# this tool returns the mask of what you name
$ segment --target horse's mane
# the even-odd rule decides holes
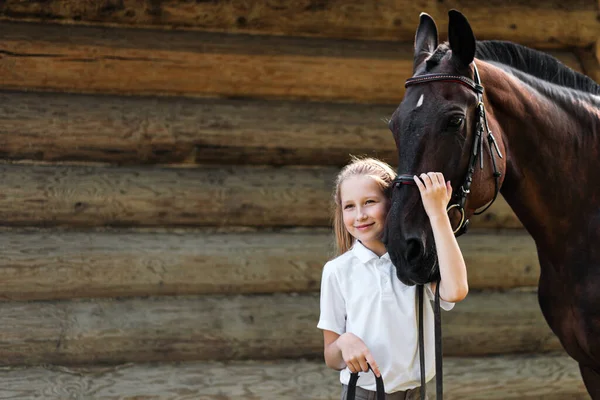
[[[600,95],[600,85],[590,78],[582,74],[571,69],[555,58],[550,55],[515,43],[503,41],[478,41],[476,45],[476,57],[482,60],[490,61],[499,63],[533,76],[545,81],[561,86],[596,95]]]

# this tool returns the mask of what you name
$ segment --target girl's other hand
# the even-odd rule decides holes
[[[361,371],[366,372],[369,370],[369,364],[377,377],[381,376],[378,366],[364,342],[357,336],[351,333],[344,333],[337,339],[337,344],[341,351],[343,360],[348,368],[353,374]]]
[[[429,217],[430,218],[438,217],[447,215],[446,209],[452,194],[452,188],[450,184],[450,181],[446,182],[442,173],[437,172],[421,173],[420,178],[415,175],[414,180],[419,189],[425,210]]]

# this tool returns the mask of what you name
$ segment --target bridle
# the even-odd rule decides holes
[[[455,208],[460,212],[461,216],[459,224],[453,231],[456,236],[459,236],[466,232],[469,222],[465,217],[465,204],[470,191],[476,164],[478,157],[480,160],[480,169],[484,169],[483,156],[484,136],[487,132],[487,140],[490,151],[491,159],[494,170],[493,174],[495,185],[495,191],[493,199],[482,210],[474,212],[474,215],[478,215],[484,212],[493,204],[497,197],[500,189],[500,180],[501,174],[497,168],[496,160],[493,153],[495,150],[499,157],[503,158],[494,136],[489,128],[483,100],[483,95],[484,89],[481,83],[477,67],[473,60],[474,74],[474,81],[466,77],[457,75],[445,74],[431,74],[423,75],[407,79],[405,87],[439,81],[446,82],[453,82],[461,84],[475,91],[478,100],[475,131],[475,135],[470,156],[467,173],[463,183],[453,196],[453,203],[447,207],[447,212]],[[404,174],[399,176],[394,180],[393,187],[397,187],[400,185],[417,185],[414,181],[413,175]]]
[[[448,74],[429,74],[407,79],[404,87],[438,81],[459,83],[466,86],[475,92],[478,99],[475,131],[475,135],[468,165],[468,169],[463,183],[453,196],[453,203],[447,207],[447,212],[455,208],[461,213],[460,223],[453,231],[456,237],[466,233],[469,222],[465,217],[465,206],[472,182],[478,157],[480,162],[480,169],[483,170],[484,137],[487,132],[487,140],[490,151],[491,159],[494,170],[493,174],[495,185],[495,191],[493,199],[482,210],[473,212],[477,215],[482,214],[493,204],[497,197],[500,189],[500,180],[501,174],[498,170],[494,153],[494,149],[499,157],[503,158],[494,136],[489,128],[483,100],[483,89],[476,64],[473,60],[474,74],[474,81],[466,77]],[[440,294],[439,295],[440,281],[438,279],[434,301],[434,314],[436,377],[436,399],[441,400],[443,396],[443,378],[441,327]],[[421,381],[421,400],[426,397],[425,367],[423,321],[423,306],[424,286],[419,284],[417,292],[419,313],[418,321],[419,333],[419,346]],[[392,187],[396,188],[402,185],[416,185],[413,175],[404,174],[398,176],[394,181]]]

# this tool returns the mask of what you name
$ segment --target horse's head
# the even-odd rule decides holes
[[[449,14],[449,44],[438,45],[438,32],[434,21],[428,14],[422,14],[415,38],[414,75],[407,83],[407,88],[402,102],[394,113],[389,124],[395,140],[399,157],[399,174],[411,176],[433,171],[443,173],[446,179],[451,181],[454,195],[449,205],[463,203],[448,210],[453,228],[460,226],[477,209],[493,199],[503,179],[494,179],[494,171],[503,172],[505,168],[504,160],[495,155],[496,169],[492,164],[494,143],[489,142],[488,129],[482,116],[481,89],[476,83],[475,68],[473,62],[476,49],[476,41],[468,21],[461,13],[453,10]],[[387,219],[384,242],[397,271],[398,278],[406,284],[419,284],[439,279],[436,249],[430,223],[423,207],[417,186],[398,184],[393,188],[391,208]],[[501,133],[492,118],[488,115],[487,120],[496,140],[501,140]],[[474,149],[480,152],[474,163],[472,156]],[[483,139],[483,147],[479,144],[478,131]],[[483,163],[484,169],[480,169],[480,157],[484,157]],[[465,184],[470,174],[473,183]],[[503,143],[497,143],[500,149],[504,148]],[[473,172],[468,174],[469,168],[473,168]]]

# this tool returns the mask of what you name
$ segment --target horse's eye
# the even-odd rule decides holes
[[[461,126],[464,120],[464,118],[460,116],[455,116],[457,117],[452,117],[449,121],[448,126],[451,128],[457,128]]]

